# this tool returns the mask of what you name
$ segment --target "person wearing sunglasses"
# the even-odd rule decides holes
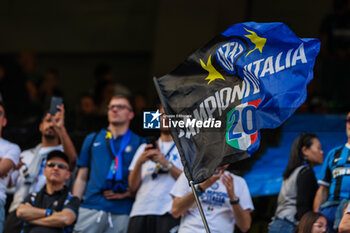
[[[330,151],[325,159],[321,172],[321,178],[317,181],[320,185],[317,191],[314,201],[314,211],[322,213],[326,216],[329,232],[336,232],[342,215],[344,203],[345,205],[349,199],[350,187],[350,148],[350,111],[345,118],[346,127],[347,143],[344,145],[338,146]]]
[[[65,127],[65,110],[63,105],[57,105],[58,112],[53,116],[49,113],[45,113],[38,128],[41,134],[41,140],[39,144],[33,148],[23,151],[20,156],[21,159],[19,164],[11,175],[11,184],[15,189],[13,200],[9,208],[9,213],[5,222],[4,233],[19,233],[23,223],[24,222],[16,217],[16,210],[19,204],[21,204],[27,195],[32,192],[39,192],[46,183],[46,178],[43,172],[46,162],[46,158],[49,152],[56,150],[63,151],[68,156],[70,163],[70,168],[74,167],[77,155],[74,145]]]
[[[6,200],[6,188],[10,177],[9,172],[18,164],[20,155],[20,150],[19,146],[6,140],[2,137],[3,127],[5,127],[7,123],[7,119],[5,113],[5,108],[4,103],[0,99],[0,232],[4,231],[3,230],[5,217],[5,210],[4,208]]]
[[[19,205],[16,212],[18,218],[25,220],[21,232],[26,233],[45,233],[72,232],[74,224],[77,218],[78,208],[79,210],[80,201],[78,197],[73,196],[65,185],[65,181],[70,178],[69,164],[69,160],[66,154],[58,150],[54,150],[48,154],[46,165],[44,169],[44,174],[46,178],[46,185],[38,192],[33,192],[26,197],[22,204]]]

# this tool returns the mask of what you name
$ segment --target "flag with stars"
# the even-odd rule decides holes
[[[274,128],[280,126],[306,100],[307,84],[313,79],[313,67],[320,48],[320,42],[316,39],[298,38],[284,23],[262,23],[249,22],[233,25],[190,56],[172,72],[158,79],[154,79],[156,87],[168,119],[168,126],[179,151],[187,178],[198,183],[210,177],[218,166],[240,160],[248,157],[258,149],[260,141],[259,130],[263,128]]]

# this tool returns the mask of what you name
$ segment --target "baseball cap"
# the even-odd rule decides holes
[[[67,155],[61,151],[57,150],[54,150],[50,152],[47,157],[47,161],[48,161],[55,157],[58,157],[62,159],[67,162],[68,166],[69,164],[69,159]]]

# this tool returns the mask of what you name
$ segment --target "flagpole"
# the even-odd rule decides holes
[[[194,182],[192,181],[190,181],[190,185],[192,189],[193,194],[195,198],[196,203],[200,213],[205,229],[207,233],[210,233],[210,230],[205,216],[203,211],[202,206],[197,195],[196,190],[194,186]]]
[[[200,202],[198,197],[194,186],[194,183],[191,179],[190,184],[194,197],[202,219],[205,229],[207,233],[210,233],[210,230],[206,219]],[[167,111],[167,107],[168,107],[164,98],[161,91],[158,81],[156,77],[153,77],[153,80],[157,91],[161,102],[165,110],[166,113]],[[181,145],[179,148],[178,145],[180,145],[180,144],[177,137],[174,137],[174,135],[176,135],[175,129],[174,128],[170,128],[170,131],[174,141],[179,151],[180,155],[181,155],[182,150],[181,149]],[[181,156],[182,158],[183,160],[183,156]],[[186,169],[186,165],[184,168]]]

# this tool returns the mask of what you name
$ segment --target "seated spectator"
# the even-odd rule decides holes
[[[5,114],[5,110],[4,103],[0,99],[0,232],[3,231],[5,215],[5,210],[4,208],[6,200],[6,187],[8,183],[9,177],[9,173],[18,163],[20,154],[20,150],[19,146],[6,140],[2,138],[2,131],[3,127],[7,125],[7,119]]]
[[[69,166],[69,159],[63,152],[55,150],[49,153],[47,157],[47,162],[44,171],[47,180],[46,184],[38,193],[34,192],[27,196],[22,204],[19,205],[17,209],[17,217],[23,219],[25,222],[22,233],[36,232],[34,233],[72,232],[73,226],[76,220],[79,206],[79,199],[73,196],[69,193],[68,188],[64,185],[65,181],[69,179],[70,175]]]
[[[183,168],[179,153],[171,136],[169,128],[163,128],[161,125],[161,132],[159,140],[157,141],[155,149],[152,144],[142,144],[137,150],[129,168],[130,172],[129,179],[130,190],[137,193],[130,215],[130,219],[128,229],[128,233],[156,233],[171,232],[171,229],[178,229],[179,221],[171,216],[172,199],[169,193],[176,180],[182,172]],[[160,110],[164,118],[164,110],[162,107]]]
[[[349,200],[350,186],[350,165],[347,161],[350,153],[350,113],[349,111],[345,119],[347,139],[347,143],[336,147],[329,152],[322,167],[320,179],[318,182],[320,185],[317,191],[314,201],[314,211],[319,212],[325,215],[327,219],[328,229],[331,232],[336,232],[342,215],[344,205]]]
[[[313,201],[318,187],[314,172],[312,167],[319,164],[322,164],[323,160],[323,152],[321,149],[321,145],[316,135],[306,133],[302,133],[295,139],[291,150],[288,164],[283,176],[284,180],[278,198],[278,205],[273,220],[269,226],[269,233],[293,233],[298,222],[305,213],[312,210],[313,206]]]
[[[310,211],[305,214],[304,214],[296,228],[295,233],[322,233],[326,232],[327,228],[327,221],[326,217],[323,214]]]
[[[349,203],[347,203],[344,210],[343,216],[340,222],[338,231],[340,232],[338,233],[350,233],[350,207]]]
[[[121,95],[125,96],[129,98],[131,96],[131,92],[125,87],[124,86],[113,81],[104,81],[98,85],[102,86],[100,88],[100,92],[96,94],[98,96],[97,97],[96,101],[98,110],[98,114],[102,115],[106,115],[108,105],[109,101],[113,96],[117,95]]]
[[[82,93],[80,97],[80,99],[79,114],[80,114],[84,116],[93,115],[97,114],[97,107],[94,100],[93,96],[88,93]]]
[[[41,84],[44,78],[42,74],[38,72],[37,73],[36,60],[36,56],[34,52],[29,50],[24,50],[20,52],[20,53],[17,60],[26,78],[26,85],[31,101],[36,101],[38,97],[38,91]]]
[[[82,93],[80,96],[80,102],[75,115],[74,122],[74,131],[70,132],[71,136],[76,148],[81,148],[84,140],[87,135],[93,132],[96,132],[107,125],[107,120],[105,116],[97,114],[97,107],[94,100],[93,95],[88,93]]]
[[[211,232],[215,233],[222,232],[234,232],[235,223],[242,232],[246,232],[249,230],[251,223],[251,217],[250,212],[254,209],[250,194],[246,183],[244,179],[225,170],[229,165],[225,165],[217,170],[217,173],[205,181],[197,185],[196,186],[196,192],[200,195],[200,199],[202,204],[204,213],[206,217]],[[204,232],[204,228],[199,211],[195,203],[195,198],[183,172],[179,177],[174,186],[170,192],[173,198],[172,214],[175,218],[182,217],[178,233],[185,233]]]
[[[15,116],[20,116],[22,117],[27,116],[31,116],[35,115],[34,109],[37,110],[37,108],[33,108],[33,103],[29,96],[29,90],[27,89],[26,78],[25,74],[21,72],[21,68],[19,66],[16,61],[6,56],[0,56],[0,91],[4,101],[6,99],[6,112],[7,116],[11,119]],[[18,119],[15,124],[18,125]]]
[[[121,84],[115,81],[114,76],[113,70],[111,66],[107,64],[99,64],[95,69],[94,73],[95,79],[94,91],[96,104],[98,107],[98,113],[101,115],[106,115],[106,109],[110,100],[112,96],[117,95],[121,95],[129,97],[131,96],[131,91],[127,88]]]
[[[155,137],[159,137],[159,130],[155,129],[144,129],[144,122],[143,124],[144,119],[143,119],[145,110],[146,111],[154,111],[155,106],[159,108],[160,102],[160,100],[156,99],[155,101],[156,105],[152,106],[149,104],[147,99],[146,94],[142,93],[143,92],[139,92],[132,96],[133,105],[135,108],[135,115],[130,124],[130,126],[131,130],[140,136],[145,137],[151,136]]]
[[[76,113],[74,132],[80,132],[84,138],[88,134],[99,130],[107,124],[107,120],[105,116],[98,115],[97,110],[97,106],[92,95],[88,93],[82,93],[80,96],[80,101],[78,109]]]
[[[58,96],[63,97],[63,93],[59,87],[59,83],[60,79],[59,72],[54,68],[49,68],[45,73],[45,77],[40,86],[39,91],[39,99],[41,103],[44,107],[48,105],[50,102],[52,96]]]
[[[76,160],[76,152],[72,142],[66,130],[64,123],[64,115],[65,113],[63,105],[56,107],[60,110],[53,117],[48,113],[45,115],[39,127],[39,131],[41,132],[41,143],[35,147],[25,151],[21,155],[21,163],[11,175],[11,184],[16,187],[14,197],[9,209],[9,214],[6,220],[4,231],[4,233],[11,233],[20,232],[23,222],[16,217],[16,210],[19,204],[23,202],[24,198],[31,192],[39,192],[46,183],[46,178],[43,172],[45,167],[47,154],[54,150],[63,150],[69,158],[71,168],[73,168]]]

